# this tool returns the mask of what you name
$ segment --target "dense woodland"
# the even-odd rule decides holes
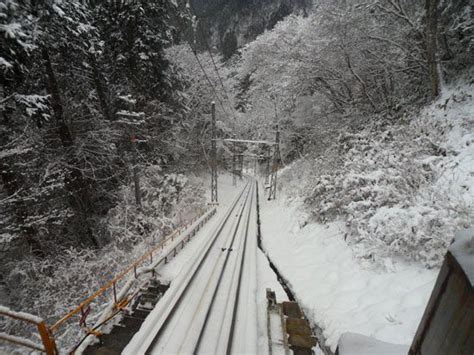
[[[282,132],[282,161],[285,166],[303,157],[311,157],[311,188],[302,191],[317,220],[325,220],[354,212],[343,208],[349,192],[360,187],[340,180],[348,159],[355,163],[381,141],[390,142],[393,152],[408,144],[437,156],[448,155],[430,134],[438,135],[440,127],[428,124],[415,133],[426,138],[417,141],[403,132],[400,137],[386,128],[406,126],[411,114],[440,95],[440,87],[468,73],[474,58],[473,8],[468,0],[355,0],[314,0],[313,4],[304,1],[291,8],[285,1],[228,1],[203,10],[201,2],[132,0],[111,1],[3,0],[0,4],[0,111],[0,251],[3,294],[11,306],[32,310],[54,319],[81,296],[85,286],[93,288],[145,249],[143,248],[204,206],[206,186],[193,174],[208,171],[210,100],[217,102],[219,134],[256,138],[273,138],[277,122]],[[392,162],[397,181],[390,181],[408,194],[429,180],[431,174],[408,159]],[[391,194],[374,203],[377,207],[396,203],[407,196]],[[63,299],[52,308],[46,297],[36,300],[39,294]],[[224,147],[220,147],[222,169],[228,168]],[[59,289],[66,281],[78,294]],[[468,214],[449,228],[471,221]],[[99,271],[97,276],[83,273],[90,266]],[[429,266],[437,265],[438,259],[422,258]],[[226,8],[228,22],[217,15]],[[137,178],[141,189],[136,197]],[[363,193],[353,198],[367,199]],[[267,13],[266,19],[254,14]]]

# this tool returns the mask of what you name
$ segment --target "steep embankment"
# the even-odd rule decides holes
[[[474,218],[472,207],[474,200],[474,103],[472,95],[472,85],[463,82],[445,89],[441,98],[404,123],[368,128],[356,134],[341,136],[334,149],[329,149],[326,157],[307,157],[284,169],[280,175],[280,200],[270,202],[264,201],[262,208],[262,225],[263,245],[292,288],[298,300],[311,320],[323,328],[327,343],[334,351],[341,333],[348,331],[360,333],[393,343],[410,344],[417,327],[437,275],[437,269],[456,231],[472,225]]]

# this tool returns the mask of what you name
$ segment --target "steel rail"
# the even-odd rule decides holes
[[[153,339],[146,349],[145,354],[152,354],[152,349],[157,343],[160,337],[163,333],[171,320],[176,310],[182,301],[193,281],[199,270],[200,270],[212,248],[226,225],[235,208],[247,189],[250,185],[250,182],[247,183],[230,207],[224,218],[222,222],[219,226],[212,240],[196,268],[193,272],[189,280],[166,316],[162,324],[155,334]],[[244,205],[245,208],[245,202]]]
[[[227,249],[227,252],[216,284],[211,298],[211,301],[208,306],[203,326],[199,334],[197,342],[194,349],[193,354],[197,354],[199,350],[208,321],[214,305],[215,304],[216,296],[219,290],[227,265],[230,256],[230,252],[234,244],[239,227],[247,205],[249,195],[251,196],[248,217],[250,217],[251,206],[253,199],[253,183],[250,188],[243,207],[242,211],[239,216],[238,220],[233,233],[230,245]],[[246,232],[248,228],[250,218],[247,218]],[[239,280],[241,275],[239,274]],[[234,322],[234,319],[231,321]]]
[[[236,321],[241,288],[244,265],[246,253],[248,236],[251,217],[253,198],[253,193],[252,196],[248,213],[245,234],[243,249],[240,265],[239,275],[237,287],[236,292],[236,297],[233,310],[231,323],[231,327],[229,331],[228,341],[226,353],[231,354],[234,336],[235,329],[235,325]]]

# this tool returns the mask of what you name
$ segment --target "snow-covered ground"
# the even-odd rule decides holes
[[[437,156],[430,156],[428,151],[416,152],[416,145],[399,146],[382,154],[403,158],[413,157],[430,171],[430,178],[413,188],[397,191],[397,182],[410,177],[411,171],[395,170],[396,165],[375,159],[379,153],[360,155],[360,166],[364,184],[351,186],[343,183],[350,180],[354,173],[349,169],[359,169],[351,162],[347,162],[348,170],[341,170],[334,176],[328,175],[322,180],[315,179],[299,166],[285,168],[277,202],[261,199],[261,212],[263,245],[282,274],[288,281],[310,320],[322,328],[328,345],[335,351],[341,334],[348,332],[357,333],[391,343],[409,345],[415,333],[436,279],[440,262],[456,231],[472,224],[472,208],[474,201],[474,101],[470,84],[460,83],[445,89],[439,100],[421,111],[417,117],[412,118],[406,131],[415,131],[438,147]],[[316,223],[314,212],[357,194],[363,187],[366,198],[349,201],[350,207],[338,207],[339,217]],[[309,206],[304,192],[313,189],[311,181],[323,181],[329,179],[321,189],[322,201]],[[371,197],[378,196],[382,188],[399,195],[396,199],[379,204]],[[386,174],[402,172],[397,181],[382,182]],[[342,193],[337,196],[334,179],[342,180]],[[349,240],[355,229],[359,237]],[[413,249],[404,256],[404,248]],[[372,210],[358,208],[364,204]],[[389,148],[382,143],[381,149]],[[370,177],[376,171],[379,175]]]
[[[337,222],[325,225],[315,224],[302,225],[304,214],[295,202],[289,206],[281,199],[274,201],[261,200],[262,235],[264,247],[289,284],[310,320],[322,328],[328,345],[335,351],[340,335],[345,332],[356,332],[391,343],[410,344],[437,276],[437,270],[429,270],[403,263],[391,264],[389,272],[362,266],[344,240],[345,228],[343,223]]]

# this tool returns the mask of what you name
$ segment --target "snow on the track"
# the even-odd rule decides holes
[[[410,344],[415,333],[437,276],[437,270],[428,270],[409,265],[401,261],[386,266],[390,271],[375,270],[370,268],[369,263],[364,267],[353,255],[351,250],[344,241],[345,228],[343,223],[330,223],[326,225],[312,224],[305,224],[306,218],[304,212],[300,211],[301,202],[290,203],[280,196],[278,200],[270,202],[261,197],[261,212],[263,245],[282,274],[288,281],[300,304],[311,321],[322,328],[328,345],[335,351],[340,335],[345,332],[355,332],[391,343]]]
[[[200,238],[200,236],[209,234],[211,232],[215,229],[225,212],[244,185],[246,181],[238,181],[237,186],[232,186],[232,181],[230,177],[225,175],[219,177],[219,206],[216,215],[207,223],[203,227],[191,240],[179,254],[163,267],[159,269],[160,277],[165,280],[171,281],[179,274],[184,266],[192,259],[197,250],[201,249],[206,238]]]
[[[233,353],[267,353],[268,349],[266,317],[266,288],[270,288],[275,291],[279,300],[286,300],[285,295],[267,261],[257,246],[256,210],[254,197],[251,214],[251,223],[246,251],[243,276],[238,309],[234,341],[232,349]],[[159,315],[168,308],[174,293],[178,292],[178,285],[185,280],[196,260],[196,255],[200,254],[209,241],[210,236],[220,223],[229,206],[244,186],[245,181],[239,182],[237,187],[233,187],[229,176],[219,176],[219,199],[220,205],[217,213],[185,247],[182,251],[159,271],[160,277],[171,282],[171,287],[146,320],[139,331],[124,350],[123,354],[139,354],[144,352],[145,346],[153,337],[153,328],[159,320]],[[209,257],[212,261],[206,261],[193,284],[190,295],[185,297],[177,312],[161,336],[162,341],[160,346],[169,349],[180,348],[182,353],[194,348],[193,334],[200,331],[200,325],[203,320],[198,308],[206,306],[199,304],[209,299],[205,294],[214,289],[210,274],[212,267],[222,254],[214,251],[220,251],[221,244],[226,242],[225,237],[213,247]],[[217,302],[218,313],[226,314],[233,312],[233,307],[221,302]],[[230,280],[224,280],[223,285],[230,290]],[[202,344],[201,349],[210,349],[211,344]],[[217,299],[223,300],[225,295],[219,293]],[[211,332],[216,331],[215,324],[211,324]],[[225,228],[230,229],[235,221]],[[223,236],[231,233],[223,231]],[[187,324],[187,329],[183,329],[183,324]],[[239,237],[244,233],[238,232]]]

